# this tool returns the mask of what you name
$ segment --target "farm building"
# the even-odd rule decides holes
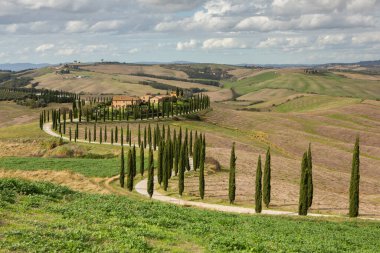
[[[139,97],[129,96],[114,96],[112,100],[112,106],[115,107],[122,107],[134,105],[138,105],[141,104],[142,101],[141,100]]]

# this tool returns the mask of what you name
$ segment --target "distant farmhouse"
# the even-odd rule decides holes
[[[114,96],[112,100],[112,106],[118,108],[130,106],[135,105],[139,105],[143,103],[148,103],[148,102],[156,104],[165,101],[169,101],[172,99],[177,99],[177,93],[175,92],[171,92],[167,95],[157,95],[147,94],[143,96],[139,97],[135,96],[126,96],[124,95]]]

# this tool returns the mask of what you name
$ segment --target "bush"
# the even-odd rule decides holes
[[[83,157],[87,156],[87,151],[84,147],[73,144],[69,143],[71,144],[62,145],[50,150],[50,151],[45,154],[45,157],[60,158],[66,158],[79,157]]]
[[[184,115],[185,118],[189,120],[197,121],[201,121],[202,120],[200,116],[197,114],[187,114],[189,115]]]

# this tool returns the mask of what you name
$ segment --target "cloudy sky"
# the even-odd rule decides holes
[[[260,0],[0,0],[0,63],[10,62],[57,63],[76,60],[84,62],[104,60],[126,62],[149,61],[175,61],[180,60],[200,62],[237,63],[310,63],[345,62],[380,59],[380,0],[270,0],[266,1]]]

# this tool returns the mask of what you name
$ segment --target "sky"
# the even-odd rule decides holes
[[[380,0],[271,0],[267,1],[259,0],[0,0],[0,63],[28,62],[33,63],[53,63],[70,62],[75,60],[83,62],[106,61],[133,62],[164,62],[179,61],[208,62],[232,64],[309,64],[333,62],[354,62],[362,60],[380,60]]]

